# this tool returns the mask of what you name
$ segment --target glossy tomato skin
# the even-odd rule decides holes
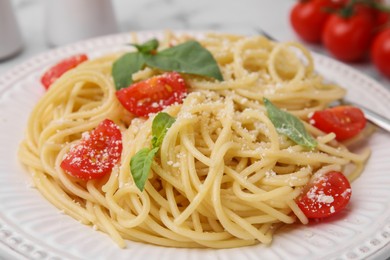
[[[329,12],[325,9],[333,9],[339,7],[335,2],[328,0],[313,0],[311,1],[300,1],[295,4],[291,10],[290,15],[290,22],[295,32],[304,40],[311,43],[321,43],[321,36],[324,25],[329,16]]]
[[[366,119],[363,112],[359,108],[351,106],[339,106],[337,107],[329,108],[321,111],[317,111],[313,114],[311,118],[310,123],[319,129],[326,133],[335,133],[337,141],[343,141],[347,139],[351,138],[355,136],[365,127],[366,123]]]
[[[115,164],[118,162],[121,156],[122,148],[122,136],[119,127],[112,121],[108,119],[105,119],[92,131],[88,133],[84,133],[80,142],[71,148],[64,158],[60,165],[63,170],[70,175],[79,179],[84,180],[98,179],[110,173]]]
[[[332,14],[327,21],[322,34],[322,38],[324,45],[333,56],[342,61],[349,62],[353,62],[361,60],[364,58],[369,48],[372,37],[373,25],[373,19],[368,15],[363,14],[359,15],[357,14],[348,18],[344,18],[337,14]]]
[[[388,28],[377,35],[374,40],[371,49],[371,58],[377,69],[384,75],[389,78],[390,78],[390,28]]]
[[[71,69],[76,67],[80,64],[87,60],[88,60],[88,56],[85,54],[77,54],[62,60],[58,63],[50,68],[45,72],[41,78],[41,82],[46,89],[47,89],[60,77],[66,72]]]
[[[187,88],[184,80],[180,74],[176,72],[168,72],[161,75],[153,77],[149,79],[135,83],[128,87],[117,91],[116,95],[121,104],[130,112],[137,116],[147,116],[151,113],[157,113],[166,107],[175,103],[181,103],[187,92]]]
[[[375,23],[374,32],[376,33],[382,29],[388,24],[389,24],[390,20],[390,13],[385,12],[377,11],[375,17]]]
[[[307,218],[314,219],[329,217],[339,212],[344,209],[350,200],[351,194],[352,192],[350,184],[348,180],[341,172],[331,171],[319,177],[311,183],[310,183],[306,193],[299,199],[297,203],[299,207],[303,212]]]

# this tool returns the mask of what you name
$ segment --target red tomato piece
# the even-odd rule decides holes
[[[359,13],[348,18],[345,18],[337,14],[332,14],[329,18],[326,23],[323,31],[322,38],[324,45],[333,56],[340,60],[348,62],[352,62],[360,60],[364,58],[370,45],[374,26],[374,21],[369,15],[363,14],[359,15]]]
[[[310,1],[300,1],[294,5],[290,13],[290,22],[295,32],[304,40],[308,42],[315,43],[321,43],[321,36],[323,28],[330,14],[327,10],[332,9],[337,9],[341,5],[336,2],[329,0],[314,0]]]
[[[377,11],[376,13],[375,20],[375,26],[374,30],[375,33],[385,28],[388,23],[389,25],[390,19],[390,13],[386,12]]]
[[[95,129],[88,133],[84,133],[80,142],[71,148],[62,161],[60,166],[65,172],[74,177],[84,180],[88,180],[100,178],[109,173],[110,173],[115,164],[118,162],[121,156],[122,148],[122,137],[118,126],[112,121],[108,119],[104,119]]]
[[[327,134],[332,132],[336,134],[336,138],[339,142],[350,138],[355,136],[365,127],[366,123],[366,119],[363,112],[359,108],[351,106],[336,106],[338,107],[329,108],[321,111],[317,111],[313,114],[311,118],[310,123]]]
[[[390,78],[390,28],[388,28],[377,35],[374,40],[371,49],[371,58],[373,62],[379,71],[384,75]]]
[[[341,211],[349,202],[351,195],[351,187],[349,182],[345,176],[341,172],[331,171],[313,181],[309,186],[307,191],[297,202],[299,207],[308,218],[322,218],[331,216]]]
[[[41,82],[46,89],[47,89],[61,76],[66,72],[71,69],[74,68],[80,64],[88,59],[87,55],[83,54],[78,54],[73,56],[72,56],[60,61],[60,62],[55,65],[47,70],[43,75],[41,78]]]
[[[377,9],[374,8],[366,4],[360,3],[355,3],[353,6],[353,15],[366,15],[371,19],[375,20],[376,18],[377,13]]]
[[[146,116],[150,113],[155,113],[160,111],[164,108],[176,102],[181,103],[187,92],[185,81],[179,73],[175,72],[168,72],[161,75],[153,77],[149,79],[135,83],[128,87],[117,91],[116,95],[121,104],[130,112],[138,116]]]

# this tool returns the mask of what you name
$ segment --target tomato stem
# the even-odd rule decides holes
[[[347,3],[347,4],[344,8],[340,9],[339,14],[341,17],[345,18],[349,18],[355,14],[354,6],[359,2],[365,0],[352,0]]]
[[[372,2],[371,5],[371,7],[378,10],[382,12],[390,13],[390,6],[382,4],[383,3]]]
[[[352,17],[355,13],[356,11],[354,7],[358,4],[366,5],[367,6],[373,9],[379,10],[379,11],[383,12],[390,13],[390,7],[374,0],[351,0],[342,8],[334,12],[338,14],[342,17],[347,19],[348,18]]]
[[[339,12],[338,11],[338,9],[330,7],[325,7],[321,8],[321,12],[322,11],[325,13],[331,14]]]

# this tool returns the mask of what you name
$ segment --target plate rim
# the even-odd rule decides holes
[[[27,59],[9,69],[0,75],[0,100],[6,92],[12,89],[13,82],[20,80],[20,76],[38,68],[42,70],[45,61],[50,60],[50,57],[59,57],[74,53],[79,49],[81,49],[87,53],[92,44],[94,48],[103,47],[112,42],[122,43],[126,39],[131,39],[130,35],[131,31],[127,33],[123,33],[107,35],[84,40],[62,46],[57,47],[53,49],[42,52]],[[315,61],[322,60],[327,63],[333,64],[345,71],[350,71],[350,73],[358,75],[360,79],[364,80],[368,84],[372,86],[381,95],[386,99],[390,100],[390,91],[376,80],[354,68],[322,54],[311,52]],[[390,239],[387,239],[387,241],[379,250],[375,251],[371,254],[364,256],[370,259],[380,259],[381,257],[390,256]],[[224,32],[219,32],[200,30],[172,30],[173,33],[182,33],[196,35],[204,34],[208,32],[219,33],[226,33]],[[165,31],[159,30],[149,30],[147,31],[133,31],[137,34],[144,34],[153,36],[160,35]],[[11,253],[16,253],[21,254],[20,257],[27,257],[20,252],[16,251],[11,243],[7,243],[4,239],[0,239],[0,241],[2,245],[11,250]],[[1,232],[4,232],[4,228],[3,219],[0,219],[0,238],[1,238]],[[8,238],[15,234],[17,239],[17,232],[11,233]],[[0,250],[0,256],[4,256],[2,254],[3,250]]]

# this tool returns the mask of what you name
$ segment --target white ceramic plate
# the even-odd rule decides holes
[[[0,258],[14,257],[32,259],[204,259],[333,259],[384,259],[390,255],[390,135],[380,130],[369,139],[368,144],[374,151],[362,176],[353,183],[353,196],[347,210],[337,217],[328,221],[306,226],[298,225],[277,234],[272,245],[267,247],[262,245],[233,249],[218,250],[210,249],[187,249],[167,248],[128,241],[128,249],[119,249],[108,236],[81,224],[70,217],[62,214],[39,194],[36,189],[31,188],[31,179],[23,167],[18,161],[16,156],[18,144],[22,138],[28,116],[34,105],[45,92],[39,82],[40,76],[47,67],[60,59],[75,53],[85,52],[94,57],[122,48],[131,38],[129,34],[119,34],[85,41],[44,53],[29,60],[0,77]],[[390,92],[368,77],[340,63],[326,57],[314,54],[317,70],[329,79],[337,82],[348,89],[348,98],[383,114],[388,114],[390,106]],[[163,32],[139,32],[138,37],[142,41],[155,36],[161,37]],[[196,36],[203,35],[197,31]]]

